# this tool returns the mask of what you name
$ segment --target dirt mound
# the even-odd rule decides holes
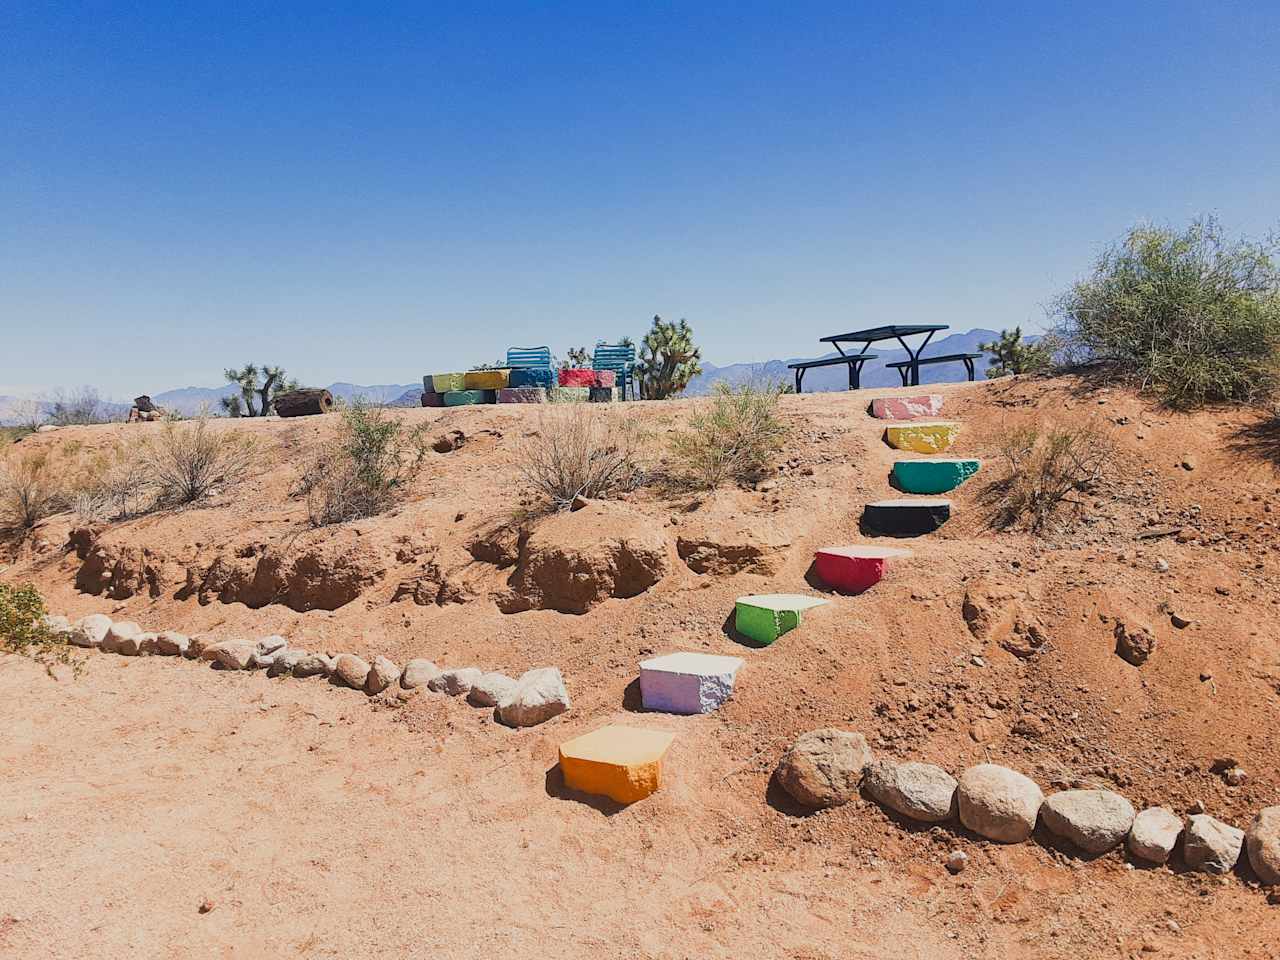
[[[723,576],[746,572],[767,576],[776,575],[784,561],[783,551],[791,542],[772,523],[762,520],[751,522],[739,520],[698,520],[683,524],[677,542],[678,555],[694,573]]]
[[[543,522],[524,542],[506,593],[498,596],[498,606],[505,614],[540,609],[582,615],[606,599],[635,597],[658,583],[671,567],[669,539],[648,518],[624,505],[594,502],[582,510],[557,515]]]

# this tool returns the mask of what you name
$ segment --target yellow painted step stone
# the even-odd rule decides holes
[[[564,743],[559,748],[560,764],[566,786],[587,793],[606,796],[619,803],[628,804],[643,799],[658,789],[661,783],[663,757],[674,738],[674,734],[619,725],[609,725]]]
[[[959,430],[959,423],[954,421],[915,421],[887,427],[885,431],[887,442],[896,449],[926,454],[938,453],[947,450],[957,437]]]

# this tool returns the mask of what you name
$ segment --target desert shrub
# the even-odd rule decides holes
[[[90,425],[110,422],[112,418],[103,403],[97,389],[90,386],[84,386],[76,390],[70,391],[58,390],[45,401],[48,422],[58,426]]]
[[[1182,233],[1162,227],[1138,226],[1100,256],[1090,277],[1077,283],[1057,303],[1058,329],[1075,357],[1104,361],[1117,376],[1152,390],[1173,407],[1190,407],[1216,401],[1247,402],[1273,393],[1280,378],[1280,275],[1276,242],[1228,241],[1216,220],[1198,220]]]
[[[760,385],[749,383],[732,386],[718,381],[710,399],[702,402],[699,408],[689,419],[687,429],[672,437],[671,448],[689,481],[699,487],[712,488],[730,480],[742,483],[752,482],[767,474],[788,433],[788,429],[778,416],[777,406],[784,389],[782,383]]]
[[[384,408],[373,406],[362,398],[357,398],[341,410],[339,436],[303,471],[298,491],[306,495],[309,519],[314,526],[322,526],[375,515],[387,509],[422,470],[429,447],[425,425],[410,429]]]
[[[0,528],[16,531],[28,530],[41,520],[59,510],[63,506],[64,496],[58,473],[50,457],[45,451],[27,453],[11,452],[0,466]]]
[[[206,497],[213,489],[236,482],[247,474],[259,456],[258,446],[249,439],[230,432],[216,429],[207,417],[183,423],[164,421],[159,435],[142,444],[134,454],[145,479],[155,490],[157,502],[177,505],[193,503]],[[132,490],[131,465],[121,463],[118,491],[122,495]],[[128,451],[121,458],[134,459]]]
[[[1114,456],[1114,445],[1105,430],[1094,421],[1078,423],[1037,423],[1011,430],[1005,436],[1001,451],[1007,474],[994,487],[998,504],[995,518],[997,527],[1009,527],[1021,523],[1034,532],[1041,532],[1055,519],[1061,506],[1073,493],[1091,490],[1105,474]]]
[[[1054,353],[1057,343],[1056,337],[1047,336],[1034,343],[1024,340],[1020,325],[1011,330],[1002,330],[998,340],[978,345],[980,350],[995,354],[995,362],[989,366],[985,376],[992,378],[1022,374],[1040,374],[1049,372],[1054,366]]]
[[[43,599],[33,586],[0,583],[0,650],[31,657],[49,667],[58,662],[71,662],[71,648],[66,634],[55,633],[45,622],[46,610]]]
[[[520,473],[530,487],[557,508],[567,508],[576,497],[608,498],[638,485],[643,477],[642,459],[644,436],[638,427],[617,410],[589,404],[567,404],[545,410],[540,418],[538,428],[527,436],[518,451]]]

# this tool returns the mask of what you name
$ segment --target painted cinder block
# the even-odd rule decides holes
[[[550,368],[512,368],[509,373],[509,387],[535,387],[550,388],[556,386],[558,382],[556,372]]]
[[[697,714],[711,712],[720,706],[732,693],[737,673],[745,662],[742,658],[691,652],[679,652],[640,662],[640,685],[643,705],[646,709],[681,714]]]
[[[935,417],[941,412],[943,401],[942,394],[929,394],[909,397],[895,397],[877,398],[871,402],[871,413],[876,418],[890,420],[910,420],[928,417]]]
[[[662,760],[674,737],[672,733],[615,725],[610,725],[561,744],[559,750],[559,760],[566,787],[591,794],[606,796],[618,803],[630,804],[650,795],[662,785]]]
[[[801,623],[803,611],[830,603],[827,599],[793,594],[770,594],[738,597],[735,607],[735,629],[741,634],[761,645],[771,644],[780,636],[796,628]]]
[[[951,501],[943,498],[905,498],[873,502],[865,505],[863,515],[863,524],[869,530],[889,536],[921,536],[935,531],[951,517]]]
[[[598,385],[597,380],[597,372],[587,368],[561,368],[558,373],[558,385],[562,387],[583,387],[587,388]]]
[[[553,387],[547,391],[549,403],[589,402],[590,397],[590,387]]]
[[[510,387],[499,390],[497,394],[497,403],[547,403],[547,392],[544,387]]]
[[[510,369],[486,369],[466,372],[464,379],[464,388],[468,390],[499,390],[509,386]]]
[[[601,370],[597,371],[593,371],[594,375],[593,381],[590,385],[594,387],[612,388],[616,386],[616,371],[610,370]]]
[[[594,386],[589,388],[589,401],[594,403],[605,402],[616,402],[619,398],[619,389],[615,387],[602,387]]]
[[[444,393],[444,405],[450,407],[470,405],[489,404],[496,403],[497,398],[496,391],[488,390],[458,390]]]
[[[976,459],[932,458],[928,459],[896,461],[893,467],[893,478],[898,488],[905,492],[924,495],[945,493],[959,486],[980,470],[980,461]]]
[[[432,391],[424,391],[421,397],[421,405],[424,407],[441,407],[445,406],[443,394]]]
[[[430,375],[431,387],[432,391],[439,393],[445,393],[453,391],[461,391],[465,389],[465,373],[439,373]]]
[[[896,449],[926,454],[939,453],[949,448],[958,434],[959,423],[951,421],[917,421],[886,427],[886,441]]]
[[[823,547],[815,552],[815,572],[823,582],[834,589],[851,593],[861,593],[882,580],[890,560],[911,556],[911,551],[906,549],[865,545]]]

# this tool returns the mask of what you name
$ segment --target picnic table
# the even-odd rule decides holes
[[[919,385],[919,375],[920,355],[928,344],[936,332],[948,329],[948,325],[940,324],[918,324],[914,325],[886,325],[853,332],[820,338],[820,342],[831,343],[842,356],[849,359],[864,356],[872,344],[881,341],[896,339],[911,359],[903,362],[910,368],[910,385],[914,386]],[[921,334],[925,335],[923,342],[913,351],[904,338]],[[862,350],[856,354],[847,353],[841,344],[857,344],[862,343]],[[904,386],[906,372],[904,369]]]

